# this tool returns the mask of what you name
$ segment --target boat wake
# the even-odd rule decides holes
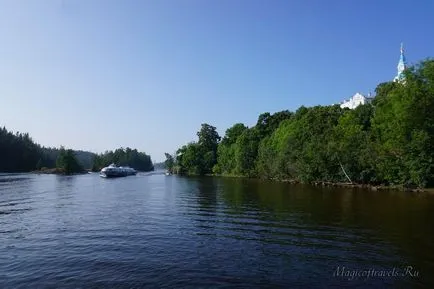
[[[148,172],[138,173],[141,175],[145,176],[160,175],[164,175],[165,173],[165,171],[163,170],[159,171],[154,171]]]

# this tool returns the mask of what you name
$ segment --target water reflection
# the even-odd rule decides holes
[[[73,176],[75,175],[69,176],[56,175],[55,177],[57,184],[58,190],[61,191],[71,191],[74,187],[76,182],[78,178],[78,176]]]
[[[217,189],[216,179],[212,178],[192,178],[191,181],[196,185],[197,189],[197,201],[200,208],[204,211],[211,212],[215,212],[217,208]]]
[[[280,245],[292,246],[292,250],[303,251],[302,247],[308,247],[317,257],[324,255],[325,260],[335,260],[334,264],[371,265],[387,268],[387,266],[404,266],[408,264],[419,264],[418,268],[425,276],[434,269],[433,255],[427,256],[425,252],[434,250],[434,245],[428,236],[434,236],[434,227],[431,223],[434,218],[433,201],[432,196],[426,195],[409,196],[399,192],[378,192],[304,186],[292,186],[287,184],[263,182],[253,180],[221,179],[223,199],[231,208],[235,208],[240,215],[248,213],[251,218],[255,216],[250,212],[258,210],[260,215],[254,218],[261,221],[261,226],[269,228],[259,234],[261,242],[269,240],[281,240]],[[302,259],[309,258],[303,255]]]
[[[217,234],[215,230],[219,221],[219,217],[217,197],[217,187],[213,178],[206,178],[190,177],[188,178],[177,179],[188,186],[186,190],[185,190],[183,198],[188,200],[185,204],[186,210],[184,214],[187,218],[186,222],[193,223],[197,230],[196,234],[199,236],[209,236]],[[206,231],[205,235],[202,231]]]
[[[155,287],[182,288],[199,284],[206,288],[214,286],[242,288],[262,287],[279,288],[343,288],[347,287],[376,288],[390,287],[405,288],[434,285],[430,272],[434,272],[433,247],[434,229],[432,225],[434,202],[433,197],[418,195],[411,196],[397,192],[377,192],[318,188],[242,179],[218,178],[186,178],[153,174],[109,180],[92,175],[66,177],[58,176],[27,176],[31,179],[24,188],[18,185],[8,188],[0,186],[0,213],[0,235],[0,252],[4,257],[0,262],[0,270],[7,277],[0,279],[0,287],[5,288],[54,286],[72,288],[83,287],[130,288]],[[388,269],[412,264],[423,276],[418,280],[390,279],[379,278],[366,281],[352,281],[332,276],[338,266],[354,269]]]

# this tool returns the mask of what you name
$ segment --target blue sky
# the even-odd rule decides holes
[[[408,62],[415,63],[433,55],[434,1],[357,1],[217,0],[98,1],[94,0],[0,0],[0,125],[14,131],[29,132],[35,141],[46,146],[61,146],[98,152],[127,146],[147,152],[154,161],[163,161],[165,152],[173,152],[181,145],[195,139],[201,123],[208,123],[217,127],[220,134],[238,121],[253,126],[260,113],[296,109],[302,105],[308,106],[333,104],[351,96],[356,92],[367,93],[374,90],[378,83],[390,80],[396,75],[400,43],[404,42]]]

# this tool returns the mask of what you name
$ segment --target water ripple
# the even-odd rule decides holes
[[[274,191],[267,187],[262,191],[255,185],[236,180],[166,177],[160,174],[149,173],[115,180],[104,180],[95,174],[82,176],[64,177],[45,175],[0,175],[0,281],[0,288],[209,288],[328,288],[357,287],[362,288],[389,287],[414,287],[434,284],[433,279],[428,273],[434,271],[433,244],[427,240],[434,235],[434,231],[425,220],[432,220],[434,203],[431,199],[421,201],[410,197],[381,195],[349,200],[352,195],[330,192],[330,203],[323,193],[290,191],[285,187]],[[352,268],[386,268],[410,264],[422,271],[424,278],[416,280],[399,278],[350,281],[332,276],[337,266]],[[405,216],[412,211],[412,217],[395,220],[398,213]],[[388,207],[376,207],[380,202],[386,202]]]

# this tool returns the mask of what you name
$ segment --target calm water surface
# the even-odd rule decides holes
[[[102,179],[96,174],[67,177],[50,175],[0,174],[0,288],[277,288],[434,288],[434,197],[427,195],[414,195],[397,192],[376,192],[313,188],[248,180],[216,178],[184,178],[151,173],[117,179]],[[355,270],[360,270],[360,276],[349,276]]]

